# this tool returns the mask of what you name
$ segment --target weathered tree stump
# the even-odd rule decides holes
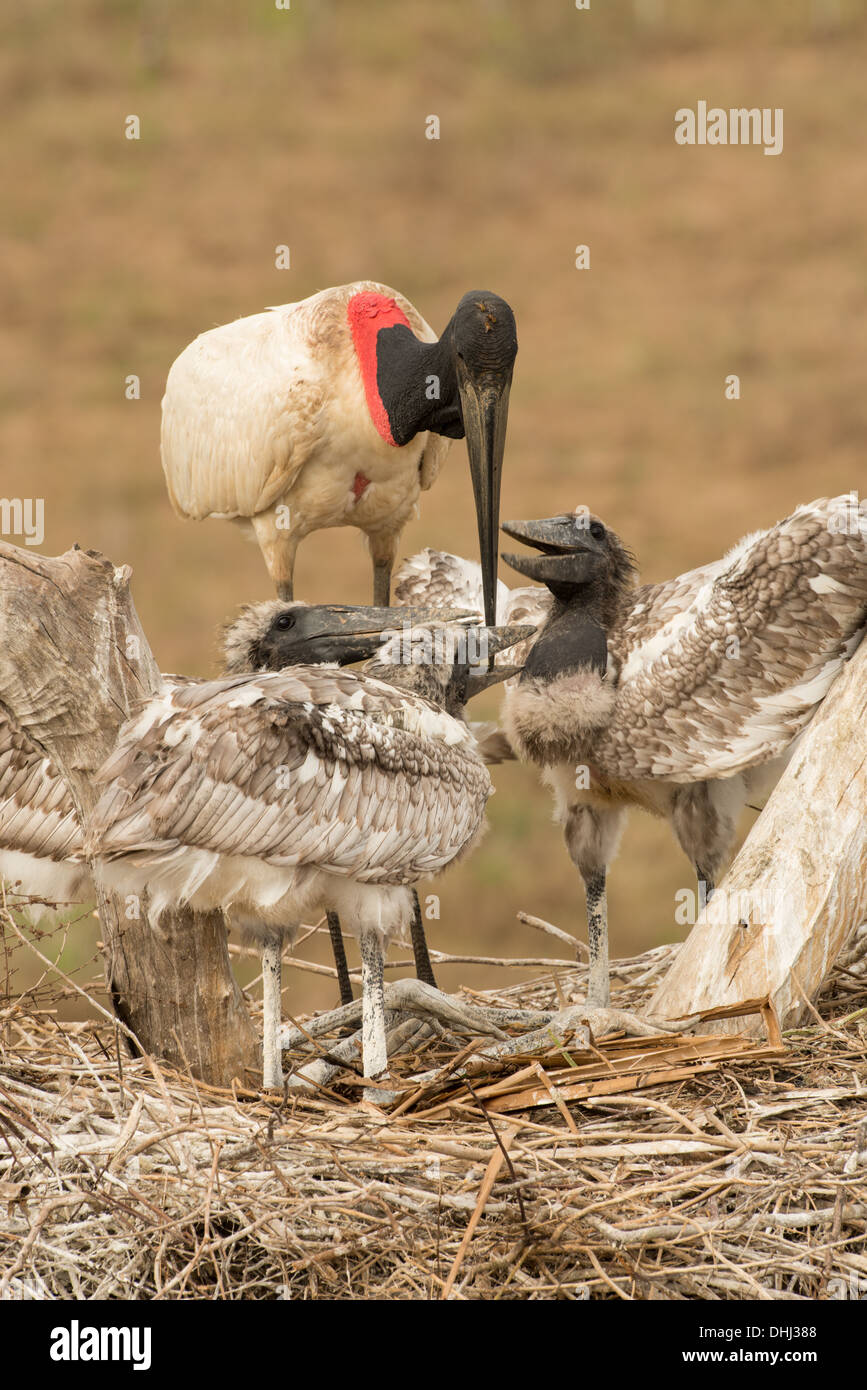
[[[867,640],[836,680],[731,868],[708,903],[649,1005],[649,1012],[660,1017],[686,1016],[703,1009],[769,994],[784,1028],[796,1026],[809,1011],[807,1003],[818,991],[851,933],[867,918]]]
[[[84,827],[97,800],[92,776],[113,748],[120,724],[160,687],[160,675],[131,599],[129,566],[116,567],[99,553],[75,549],[53,559],[0,542],[0,699],[33,740],[56,763],[66,779]],[[186,909],[164,914],[157,923],[148,920],[146,901],[139,904],[97,886],[106,982],[118,1017],[135,1033],[143,1048],[213,1084],[229,1086],[234,1078],[247,1082],[260,1071],[260,1044],[230,967],[222,913],[197,914]]]

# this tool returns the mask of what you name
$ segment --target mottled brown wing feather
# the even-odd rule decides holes
[[[768,531],[746,539],[725,560],[664,585],[641,589],[623,624],[609,634],[609,649],[618,664],[618,694],[610,724],[594,743],[593,764],[606,776],[626,780],[655,777],[682,782],[729,775],[779,755],[804,727],[864,630],[867,617],[867,511],[861,503],[862,529],[833,530],[841,499],[823,500],[804,507]]]
[[[118,746],[98,776],[105,789],[94,814],[92,834],[106,860],[132,853],[158,854],[182,844],[230,855],[252,856],[280,866],[311,865],[368,882],[406,883],[445,867],[475,835],[481,824],[491,784],[468,731],[428,702],[368,678],[319,667],[298,667],[253,679],[176,684],[122,732]]]
[[[65,780],[51,761],[38,749],[7,713],[0,716],[0,849],[13,850],[56,861],[82,855],[83,843],[75,808]]]
[[[455,607],[477,612],[481,620],[483,613],[483,590],[481,568],[477,562],[431,548],[425,549],[403,560],[395,572],[394,597],[397,604]],[[538,586],[526,586],[512,591],[500,581],[497,587],[497,622],[502,623],[540,625],[547,617],[553,600],[548,590]],[[499,664],[511,665],[522,663],[533,642],[532,638],[514,646],[497,658]]]

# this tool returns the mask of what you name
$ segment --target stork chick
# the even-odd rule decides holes
[[[365,1074],[374,1078],[386,1068],[382,950],[411,911],[411,884],[441,871],[470,848],[481,832],[491,782],[466,724],[446,712],[500,676],[467,663],[458,644],[436,673],[397,663],[389,674],[410,686],[436,683],[442,704],[375,679],[310,662],[350,662],[372,655],[387,630],[425,620],[417,611],[336,608],[259,604],[243,613],[236,627],[238,655],[255,645],[259,664],[279,668],[253,678],[244,675],[212,681],[166,680],[160,692],[121,730],[115,750],[97,775],[103,790],[91,822],[89,841],[98,872],[109,885],[148,891],[155,915],[180,902],[199,910],[219,909],[262,941],[265,990],[264,1085],[280,1086],[280,946],[311,913],[335,910],[362,945],[363,1051]],[[526,635],[525,629],[486,632],[488,655]]]
[[[661,584],[636,587],[635,561],[612,530],[582,510],[541,521],[505,523],[503,530],[541,553],[502,557],[518,572],[544,584],[552,596],[549,616],[532,647],[519,680],[506,695],[505,724],[518,756],[537,765],[553,792],[569,852],[585,884],[591,958],[588,1003],[609,1003],[606,877],[630,803],[668,819],[699,877],[699,898],[710,893],[734,842],[737,818],[744,805],[769,795],[802,732],[867,631],[867,504],[840,497],[807,503],[774,527],[747,536],[721,560]]]

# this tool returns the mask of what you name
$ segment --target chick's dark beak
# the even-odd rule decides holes
[[[581,584],[590,580],[597,571],[605,556],[604,548],[590,533],[582,517],[563,515],[536,521],[514,521],[503,523],[502,530],[508,535],[539,551],[539,555],[503,554],[504,562],[519,573],[544,584]]]
[[[412,628],[445,621],[473,625],[478,623],[477,615],[457,608],[448,609],[419,606],[395,607],[328,605],[317,605],[300,610],[296,626],[285,631],[273,630],[261,648],[262,664],[272,670],[303,663],[348,665],[369,659],[386,643]]]
[[[475,630],[474,635],[478,641],[478,663],[471,665],[467,685],[467,700],[489,688],[518,674],[523,669],[521,665],[492,665],[495,656],[518,643],[533,637],[536,629],[530,625],[509,625],[498,627],[486,627]]]

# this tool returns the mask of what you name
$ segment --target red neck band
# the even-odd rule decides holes
[[[395,445],[388,414],[379,394],[377,380],[376,339],[381,329],[400,324],[412,328],[406,316],[393,298],[374,292],[360,292],[350,299],[347,308],[347,315],[362,376],[369,413],[380,436],[389,444]]]

